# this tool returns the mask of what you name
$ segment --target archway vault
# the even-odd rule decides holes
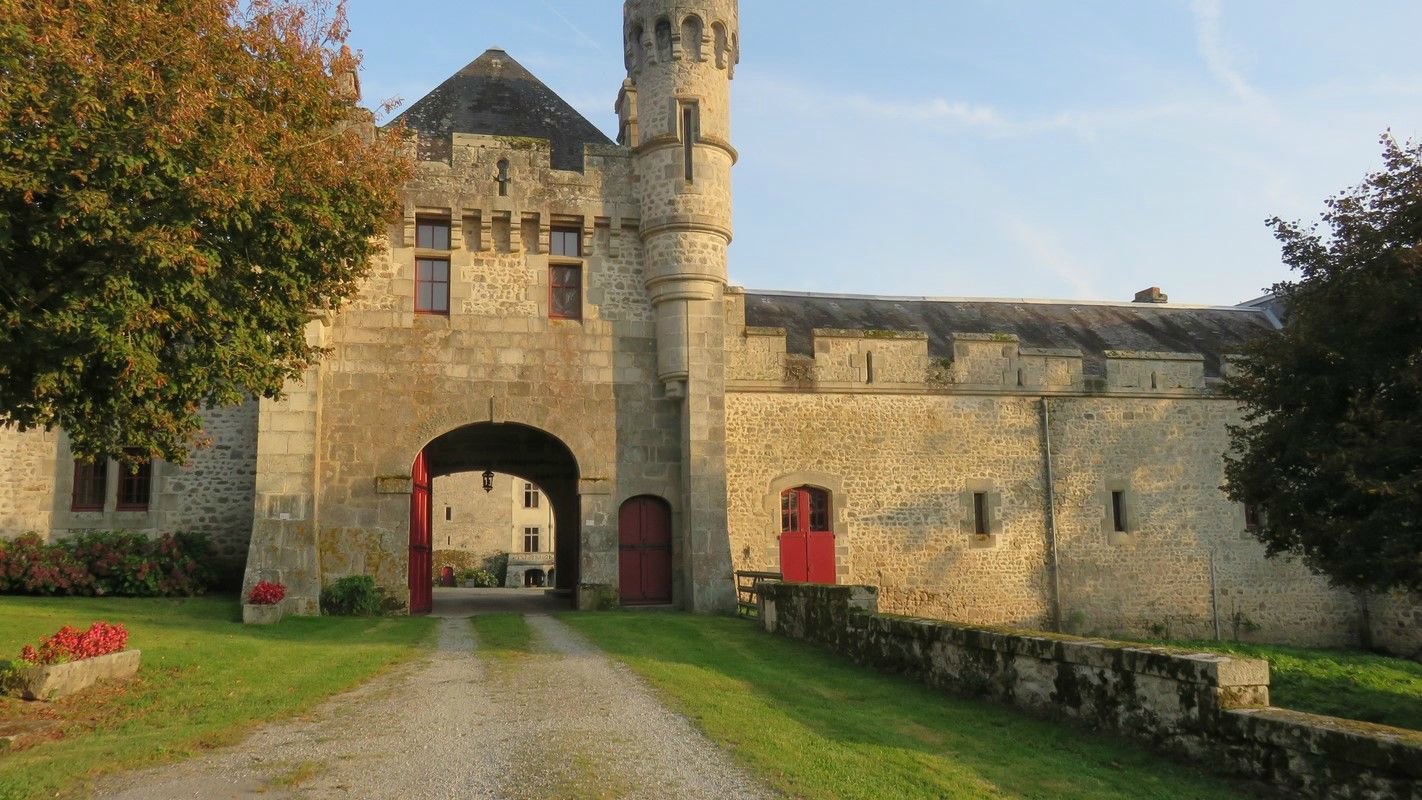
[[[422,452],[430,479],[455,473],[492,471],[511,475],[538,484],[553,507],[555,534],[554,572],[557,590],[573,590],[578,584],[581,547],[579,464],[571,449],[557,437],[540,429],[517,423],[480,422],[461,426],[437,436],[426,444]],[[419,534],[412,528],[411,541],[413,546]]]

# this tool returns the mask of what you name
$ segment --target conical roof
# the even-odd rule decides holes
[[[611,140],[575,109],[504,51],[491,48],[450,77],[394,119],[425,138],[447,138],[453,132],[539,138],[551,142],[553,168],[580,171],[583,167],[583,148],[585,144],[612,144]]]

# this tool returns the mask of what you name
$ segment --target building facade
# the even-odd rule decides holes
[[[1354,598],[1286,559],[1268,559],[1250,533],[1250,513],[1221,494],[1227,428],[1240,414],[1217,390],[1233,350],[1279,325],[1267,306],[1184,307],[1145,291],[1133,303],[867,297],[746,290],[728,283],[733,148],[730,88],[741,53],[736,0],[628,0],[624,5],[626,79],[617,92],[618,136],[610,140],[506,53],[488,50],[400,116],[419,166],[360,294],[337,315],[311,323],[308,336],[331,354],[288,388],[287,398],[211,413],[219,448],[201,452],[189,468],[154,467],[154,511],[130,524],[116,508],[71,512],[74,468],[60,435],[0,433],[12,475],[0,487],[0,522],[7,532],[126,524],[155,530],[205,526],[245,556],[246,581],[282,580],[296,609],[313,614],[321,585],[347,574],[369,574],[424,609],[439,547],[440,509],[453,479],[493,470],[542,487],[553,556],[546,573],[583,608],[610,603],[664,603],[711,613],[733,607],[733,569],[778,570],[788,578],[879,585],[882,609],[973,622],[1128,635],[1237,635],[1312,644],[1355,643],[1366,618],[1378,644],[1409,653],[1422,647],[1422,616],[1415,598]]]
[[[489,559],[502,555],[509,557],[505,583],[508,588],[550,586],[549,577],[557,578],[554,569],[555,525],[551,505],[542,490],[534,483],[507,474],[462,472],[435,478],[432,483],[433,513],[431,520],[432,568],[436,579],[447,569],[455,571],[483,568]]]

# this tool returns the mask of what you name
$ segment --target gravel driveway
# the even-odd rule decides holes
[[[118,800],[146,800],[238,798],[760,798],[774,795],[751,779],[683,718],[663,706],[636,676],[549,615],[528,615],[538,653],[509,659],[480,659],[468,619],[441,619],[437,649],[425,658],[327,702],[303,719],[263,727],[237,746],[173,766],[117,776],[102,783],[98,796]]]

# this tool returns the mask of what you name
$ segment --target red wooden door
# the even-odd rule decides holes
[[[619,549],[620,597],[623,604],[669,603],[672,598],[671,562],[671,517],[669,505],[658,497],[642,496],[629,499],[622,505],[619,515]]]
[[[412,487],[410,512],[409,566],[410,613],[415,614],[429,613],[432,609],[432,550],[431,527],[432,505],[431,480],[428,472],[425,453],[421,450],[412,467]]]
[[[780,560],[782,576],[788,581],[834,584],[836,580],[834,535],[831,529],[830,498],[828,491],[812,487],[799,487],[782,492],[782,532],[780,538]]]

